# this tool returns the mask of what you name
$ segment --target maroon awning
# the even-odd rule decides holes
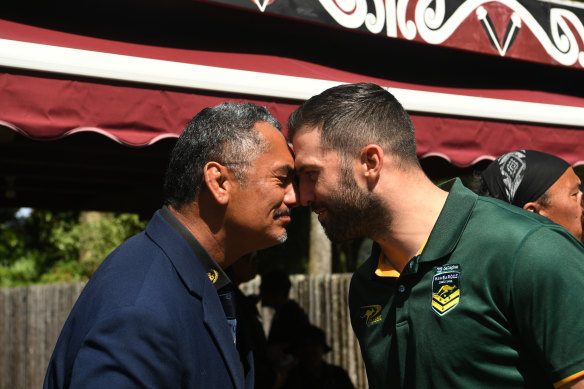
[[[225,101],[250,101],[266,106],[284,125],[288,116],[302,100],[333,84],[352,82],[374,82],[390,89],[411,113],[416,128],[419,157],[440,156],[459,166],[468,166],[482,159],[492,159],[503,153],[514,149],[527,148],[547,151],[563,157],[572,164],[584,164],[584,119],[584,98],[548,93],[519,90],[469,89],[423,86],[365,76],[294,59],[267,55],[186,50],[127,43],[61,32],[0,20],[0,88],[0,123],[33,139],[58,139],[73,133],[88,131],[101,133],[121,143],[133,146],[144,146],[166,137],[176,137],[195,113],[203,108]]]

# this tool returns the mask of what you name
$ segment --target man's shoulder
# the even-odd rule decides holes
[[[482,222],[496,223],[502,228],[520,228],[529,229],[545,227],[554,229],[558,226],[548,218],[533,212],[528,211],[498,199],[488,197],[478,196],[476,206],[473,212],[473,218],[479,218]]]
[[[356,269],[351,278],[350,285],[349,294],[362,287],[366,287],[372,281],[374,273],[378,263],[378,253],[376,256],[373,252],[372,255]],[[375,251],[375,248],[372,250]]]
[[[493,242],[493,248],[520,250],[524,253],[528,251],[535,256],[539,253],[549,253],[550,248],[554,247],[559,251],[556,256],[563,251],[570,250],[581,251],[584,247],[568,230],[545,217],[496,199],[479,196],[478,200],[467,229],[469,236]]]
[[[282,307],[279,313],[291,321],[298,322],[308,322],[308,316],[305,310],[301,307],[299,303],[291,299],[289,299]]]
[[[459,179],[449,181],[442,185],[443,188],[450,190],[449,200],[454,201],[453,208],[460,208],[462,203],[473,206],[466,208],[470,214],[471,220],[477,220],[483,223],[491,223],[498,224],[500,228],[523,228],[530,229],[535,227],[538,228],[544,226],[556,226],[553,222],[547,218],[533,212],[530,212],[501,200],[489,197],[479,196],[463,185]]]
[[[372,304],[374,305],[385,299],[392,289],[390,285],[396,282],[396,278],[388,277],[379,277],[375,274],[378,264],[379,251],[375,243],[371,255],[353,274],[350,283],[348,300],[350,311],[358,310],[364,305]]]
[[[122,306],[142,305],[159,308],[163,310],[170,308],[179,302],[182,296],[189,298],[190,294],[177,272],[169,255],[147,232],[143,231],[125,241],[110,254],[92,276],[88,282],[83,293],[88,296],[92,304],[99,304],[100,309],[107,310]],[[197,279],[204,281],[206,276],[203,271],[193,264],[193,272],[199,270]],[[191,251],[186,251],[189,255],[194,256]]]

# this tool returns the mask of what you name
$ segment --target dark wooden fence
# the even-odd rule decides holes
[[[0,389],[26,389],[41,388],[49,358],[61,329],[73,305],[86,283],[77,283],[46,285],[0,289]],[[363,389],[367,387],[366,377],[358,345],[351,328],[347,304],[347,296],[350,278],[350,274],[335,274],[323,276],[291,275],[292,287],[290,296],[300,304],[308,314],[311,323],[325,330],[329,345],[334,349],[324,357],[330,363],[343,367],[349,374],[356,388]],[[259,288],[259,277],[241,286],[245,294],[257,293]],[[265,307],[262,312],[266,329],[272,312]]]

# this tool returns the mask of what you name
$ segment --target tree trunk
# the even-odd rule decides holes
[[[107,215],[103,213],[94,211],[82,211],[79,216],[80,226],[80,237],[79,260],[83,267],[91,274],[95,271],[103,259],[104,258],[95,258],[96,254],[93,250],[95,242],[105,238],[100,236],[101,230],[98,228],[100,223]]]
[[[326,235],[318,220],[318,216],[314,213],[311,212],[310,227],[310,238],[309,257],[308,274],[330,274],[332,271],[332,251],[331,242]]]

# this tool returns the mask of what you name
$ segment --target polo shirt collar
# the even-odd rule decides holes
[[[194,236],[176,217],[168,208],[167,206],[163,206],[160,211],[161,216],[183,237],[207,273],[207,274],[217,290],[219,290],[232,282],[223,270],[213,259],[207,251]]]
[[[410,266],[404,269],[404,273],[417,272],[417,263],[434,261],[449,255],[455,248],[460,239],[476,203],[478,196],[464,186],[457,177],[438,186],[450,193],[426,242],[420,255],[410,262]],[[375,271],[379,269],[378,265],[381,252],[380,246],[374,242],[369,260],[367,262],[370,267],[369,273],[376,278],[379,278]],[[399,273],[393,274],[389,270],[383,278],[390,277],[398,277]]]
[[[471,216],[472,211],[477,203],[478,196],[468,189],[464,187],[460,179],[456,178],[440,185],[441,188],[449,192],[446,202],[429,237],[426,245],[421,255],[418,260],[420,262],[430,262],[444,257],[448,255],[454,250],[460,239]]]

